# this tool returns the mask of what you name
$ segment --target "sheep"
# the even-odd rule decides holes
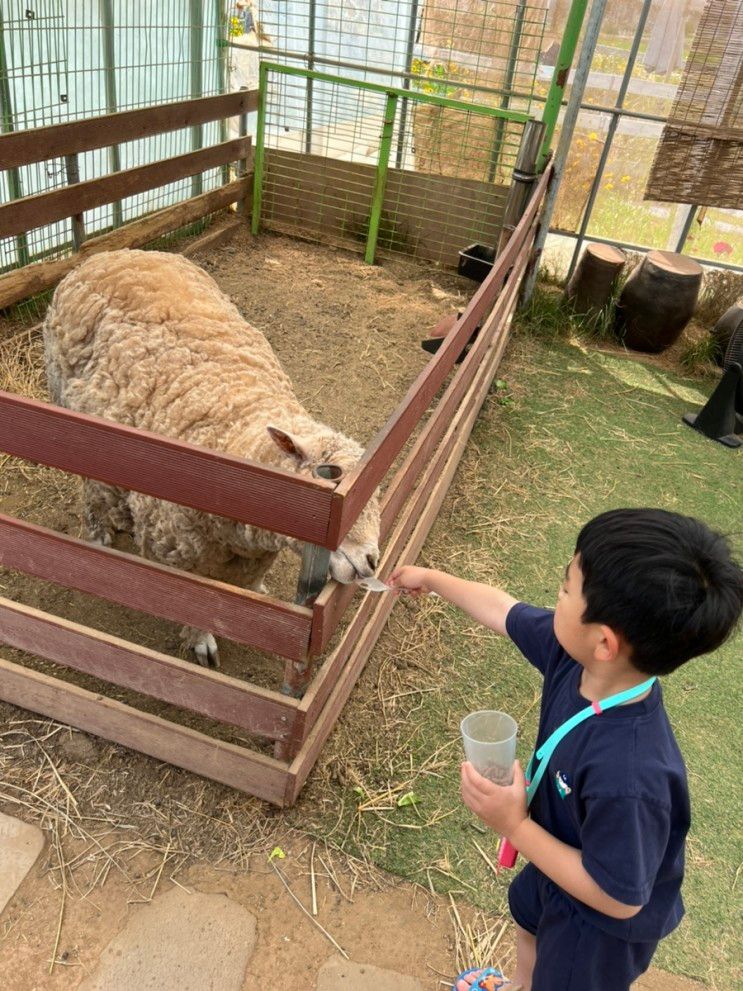
[[[210,276],[183,256],[155,251],[121,250],[93,255],[68,274],[55,291],[43,328],[47,380],[52,401],[71,410],[97,416],[307,476],[315,474],[320,464],[330,464],[346,474],[358,461],[364,449],[356,441],[312,418],[299,402],[265,335],[247,323]],[[140,555],[173,567],[217,578],[227,565],[237,565],[244,586],[265,593],[263,580],[282,547],[302,552],[299,540],[86,478],[83,494],[85,531],[89,540],[108,546],[118,531],[130,534]],[[379,505],[375,494],[337,550],[330,554],[330,577],[345,584],[374,575],[379,559]],[[184,626],[180,636],[202,666],[219,667],[218,647],[211,633]]]

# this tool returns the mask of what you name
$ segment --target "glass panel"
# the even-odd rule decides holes
[[[581,111],[571,145],[562,182],[557,198],[551,226],[555,229],[576,232],[580,225],[590,192],[604,144],[611,116],[591,111]],[[559,129],[557,130],[554,145],[559,141]]]
[[[624,119],[619,124],[607,161],[588,227],[588,236],[596,236],[650,247],[674,250],[683,225],[686,208],[677,204],[643,200],[646,183],[662,127],[660,123],[634,119]]]
[[[684,253],[715,262],[721,262],[737,265],[743,265],[743,211],[727,210],[709,208],[699,211],[693,223],[685,244]]]

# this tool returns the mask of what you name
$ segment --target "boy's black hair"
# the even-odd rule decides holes
[[[726,539],[697,519],[658,509],[617,509],[599,515],[584,526],[577,538],[576,550],[583,578],[583,594],[587,604],[582,621],[605,624],[623,636],[632,649],[632,663],[639,671],[652,675],[666,675],[693,657],[715,650],[732,633],[743,609],[743,571],[734,561]]]

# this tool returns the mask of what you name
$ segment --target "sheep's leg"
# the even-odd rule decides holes
[[[184,646],[194,652],[197,662],[204,667],[212,667],[216,669],[220,667],[219,653],[215,638],[211,633],[190,627],[183,627],[180,632]]]
[[[264,583],[265,577],[270,570],[278,554],[271,552],[253,557],[238,557],[235,561],[238,568],[238,573],[235,579],[235,583],[243,587],[262,594],[268,592]]]
[[[211,633],[185,626],[181,631],[181,636],[185,646],[193,650],[200,666],[219,668],[220,664],[218,648],[214,637]],[[254,558],[240,558],[233,563],[238,566],[239,582],[242,586],[262,593],[266,591],[262,581],[277,556],[273,553]],[[227,564],[217,569],[217,577],[231,579],[230,569]],[[202,567],[202,571],[210,570]]]
[[[144,557],[180,570],[202,574],[209,574],[215,562],[205,553],[209,543],[205,536],[206,517],[196,511],[137,493],[132,493],[130,499],[133,522],[133,536],[139,551]],[[185,625],[179,632],[184,648],[194,653],[196,661],[202,666],[218,668],[220,664],[216,640],[211,632]]]
[[[96,481],[85,479],[83,485],[84,517],[85,530],[90,541],[111,547],[115,532],[131,532],[132,521],[127,502],[127,493],[123,490]]]

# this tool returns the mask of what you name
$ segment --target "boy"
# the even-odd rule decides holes
[[[499,787],[477,773],[469,762],[461,765],[462,800],[483,822],[508,839],[528,862],[509,887],[509,905],[517,928],[517,963],[513,983],[497,979],[493,970],[483,986],[534,991],[624,991],[649,965],[658,942],[678,925],[684,913],[680,892],[690,811],[685,767],[666,714],[658,681],[648,686],[649,676],[666,675],[693,657],[715,650],[732,632],[743,608],[743,572],[732,559],[725,539],[698,520],[657,509],[620,509],[600,514],[581,530],[553,612],[520,603],[504,591],[424,568],[405,566],[392,573],[390,585],[415,592],[436,592],[500,634],[508,636],[544,677],[537,746],[572,716],[592,705],[596,715],[575,726],[557,745],[527,812],[525,776],[516,761],[512,786]],[[602,711],[597,703],[625,690],[636,692],[631,700]],[[455,983],[456,991],[478,988],[479,970],[464,973]]]

